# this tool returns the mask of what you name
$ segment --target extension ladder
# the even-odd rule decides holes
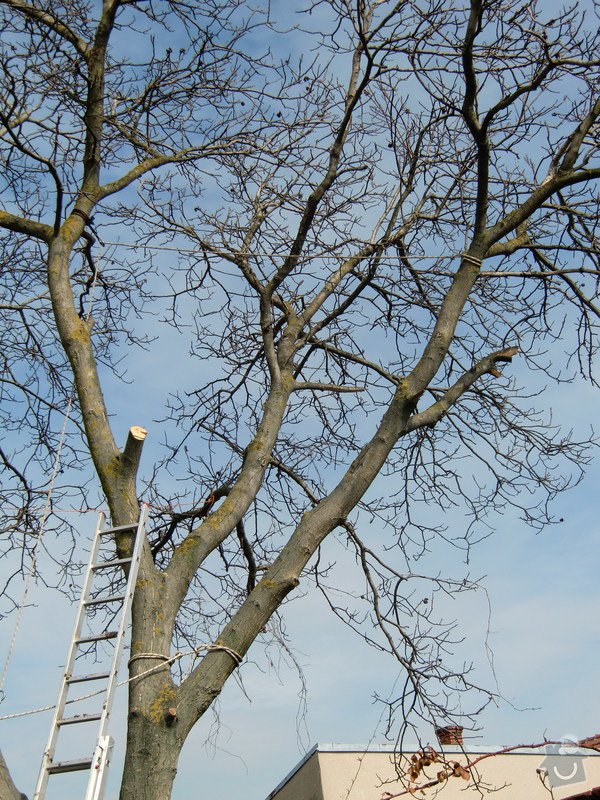
[[[57,774],[90,770],[85,800],[102,800],[113,743],[107,731],[119,666],[145,535],[145,523],[147,515],[147,506],[142,504],[138,522],[122,526],[105,528],[105,514],[100,512],[83,585],[77,616],[46,749],[44,755],[33,800],[43,800],[50,777]],[[54,758],[59,734],[63,726],[100,722],[93,755],[73,760],[55,762]],[[64,717],[70,686],[88,683],[100,687],[98,694],[102,696],[102,709],[100,713],[84,714]],[[96,643],[110,641],[114,647],[110,664],[101,672],[86,674],[73,674],[78,653],[82,645],[92,646]],[[102,560],[102,545],[116,534],[129,531],[136,531],[131,556],[126,558]],[[107,574],[106,570],[119,570],[128,563],[129,567],[125,588],[122,594],[99,595],[95,582],[101,574]],[[82,636],[83,628],[90,610],[100,608],[115,609],[115,629]]]

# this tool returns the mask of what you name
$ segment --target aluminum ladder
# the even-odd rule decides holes
[[[145,526],[148,510],[147,505],[142,504],[138,522],[116,527],[105,527],[105,515],[100,511],[84,581],[76,620],[47,745],[45,750],[33,800],[44,800],[49,779],[53,775],[71,772],[90,771],[85,800],[102,800],[114,740],[108,734],[108,725],[117,677],[145,536]],[[54,757],[61,727],[93,722],[99,722],[93,755],[74,760],[54,762]],[[65,717],[64,713],[70,687],[85,683],[101,687],[98,692],[102,699],[101,713],[83,714]],[[77,656],[82,645],[89,645],[110,640],[113,646],[112,659],[104,671],[88,674],[74,673]],[[128,531],[136,532],[131,557],[125,558],[102,560],[102,545],[109,538]],[[95,583],[100,575],[108,570],[118,570],[126,564],[130,564],[124,592],[120,594],[99,595]],[[89,610],[103,606],[111,610],[115,609],[115,629],[81,636]]]

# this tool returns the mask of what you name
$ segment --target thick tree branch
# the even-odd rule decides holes
[[[330,384],[307,381],[303,381],[295,383],[294,391],[304,391],[308,390],[315,391],[320,391],[336,393],[357,393],[365,391],[365,387],[346,385]]]
[[[354,111],[370,80],[373,64],[371,58],[363,52],[363,45],[359,45],[355,51],[353,59],[351,73],[345,99],[345,106],[343,116],[330,149],[326,172],[319,184],[314,188],[307,199],[304,210],[291,246],[290,251],[283,264],[269,283],[267,289],[269,295],[273,295],[281,284],[296,266],[305,243],[306,237],[322,199],[335,182],[344,146],[352,121]],[[368,60],[362,77],[359,82],[361,63],[363,56]]]
[[[90,452],[107,497],[115,524],[126,524],[136,520],[139,512],[135,487],[135,479],[142,439],[138,441],[130,434],[127,452],[133,457],[123,459],[115,443],[108,417],[91,338],[92,320],[82,319],[76,311],[69,273],[69,260],[71,249],[64,237],[58,236],[50,242],[48,257],[48,282],[54,315],[60,338],[71,365]],[[78,224],[81,230],[84,221],[72,222],[71,226]]]
[[[471,0],[470,13],[462,50],[462,60],[465,83],[465,89],[462,112],[477,149],[477,192],[474,225],[474,237],[480,236],[486,227],[488,206],[490,145],[488,139],[488,130],[486,125],[482,125],[479,119],[477,106],[478,100],[478,87],[476,70],[473,51],[475,40],[481,29],[483,5],[481,0]]]
[[[64,21],[48,11],[43,10],[30,5],[19,0],[0,0],[3,4],[12,8],[16,11],[22,14],[31,20],[39,23],[44,27],[53,31],[71,44],[79,54],[85,58],[88,56],[88,46],[86,42]]]
[[[236,526],[236,530],[241,549],[247,564],[248,570],[248,575],[246,587],[248,596],[252,591],[256,584],[257,567],[252,548],[247,538],[243,521],[241,519]]]
[[[17,216],[0,209],[0,227],[35,238],[48,243],[54,234],[53,227],[36,221]]]
[[[228,647],[243,656],[288,593],[298,584],[301,572],[327,534],[344,521],[372,483],[399,437],[404,433],[413,406],[399,387],[391,404],[385,413],[375,435],[362,449],[334,490],[313,508],[305,513],[292,536],[231,621],[223,630],[216,643]],[[185,731],[189,730],[205,710],[209,707],[237,665],[226,652],[215,651],[209,653],[181,685],[178,692],[179,707],[184,709],[181,721]]]
[[[500,376],[496,364],[503,362],[510,362],[514,356],[518,354],[518,348],[512,347],[491,354],[480,360],[451,387],[446,391],[441,399],[422,412],[413,415],[408,422],[406,432],[408,433],[423,427],[433,427],[474,383],[485,374],[492,374],[495,378]]]
[[[132,473],[137,474],[142,452],[143,444],[147,435],[147,430],[140,426],[132,426],[129,431],[125,446],[122,453],[121,460],[123,467]]]
[[[552,168],[557,174],[564,173],[568,173],[572,171],[578,158],[583,144],[586,137],[596,123],[600,114],[600,97],[594,103],[587,114],[583,118],[569,137],[568,136],[563,145],[558,151],[553,161]]]
[[[18,791],[13,781],[3,756],[0,751],[0,797],[3,800],[27,800],[25,795]]]
[[[167,606],[174,616],[187,591],[189,583],[200,565],[238,525],[255,497],[266,469],[269,464],[294,383],[288,371],[277,386],[272,386],[263,410],[262,418],[255,435],[245,451],[245,457],[239,476],[221,505],[177,547],[165,572],[168,593]]]
[[[506,236],[527,222],[537,210],[541,208],[549,198],[564,188],[600,178],[600,167],[581,169],[568,173],[560,172],[555,175],[549,174],[540,185],[535,188],[524,202],[492,226],[486,232],[486,239],[490,248]]]
[[[95,193],[99,199],[104,199],[122,190],[146,174],[166,165],[175,164],[182,164],[197,161],[202,158],[210,158],[217,155],[222,155],[225,151],[230,155],[241,155],[242,146],[234,148],[233,145],[241,145],[241,141],[237,139],[228,143],[227,148],[221,144],[187,148],[175,153],[167,153],[143,160],[125,173],[121,177],[99,187]]]

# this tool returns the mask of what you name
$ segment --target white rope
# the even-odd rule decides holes
[[[467,253],[461,253],[460,256],[462,260],[475,266],[481,268],[483,262],[482,260]]]
[[[116,688],[140,679],[154,672],[164,668],[187,656],[199,656],[200,652],[222,651],[231,656],[238,666],[242,663],[242,656],[229,647],[213,644],[202,644],[187,652],[178,651],[170,657],[156,653],[140,653],[133,656],[129,659],[128,666],[139,659],[159,659],[163,662],[116,684]],[[31,710],[0,716],[0,721],[24,717],[55,709],[57,704],[54,704]],[[106,689],[101,689],[66,701],[66,705],[76,703],[105,693]]]
[[[26,577],[22,596],[17,608],[17,616],[0,680],[0,703],[4,698],[4,686],[8,670],[14,650],[18,632],[21,624],[25,605],[35,572],[39,548],[43,537],[46,522],[51,510],[51,500],[55,481],[60,469],[61,454],[66,436],[66,430],[74,400],[75,389],[73,388],[68,401],[60,434],[50,481],[46,494],[46,498],[40,525],[32,554],[28,572]],[[98,270],[96,268],[90,288],[88,308],[85,317],[86,322],[90,318],[93,304],[93,296],[97,280]]]
[[[56,704],[38,708],[33,710],[6,715],[0,717],[0,721],[23,717],[47,711],[52,710],[56,707]],[[77,700],[81,700],[86,698],[77,698]],[[76,702],[74,701],[66,701],[69,702]]]
[[[197,657],[203,649],[209,652],[214,651],[221,651],[225,652],[233,658],[236,662],[238,666],[242,663],[243,657],[231,648],[225,646],[214,644],[207,645],[202,645],[194,649]]]
[[[157,245],[117,241],[104,241],[104,246],[121,247],[139,250],[150,250],[172,252],[186,254],[203,254],[216,256],[233,257],[244,255],[262,257],[287,258],[291,255],[287,252],[252,251],[247,254],[206,249],[201,247],[195,248],[188,248],[165,245]],[[299,256],[300,260],[311,259],[331,259],[346,260],[353,257],[357,254],[342,254],[322,252],[323,253],[307,254]],[[445,255],[441,254],[437,255],[417,254],[410,255],[410,259],[429,260],[445,260],[459,258],[462,254],[457,253]],[[394,254],[387,254],[385,258],[389,258]],[[401,259],[402,255],[396,255],[397,258]]]
[[[158,659],[167,662],[171,661],[171,658],[163,654],[153,653],[138,653],[131,657],[128,662],[128,667],[137,660],[144,659]]]

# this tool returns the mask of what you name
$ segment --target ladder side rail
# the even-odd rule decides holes
[[[90,778],[88,784],[84,800],[102,800],[108,774],[108,769],[112,755],[114,741],[110,735],[104,735],[99,737],[94,753],[92,762]]]
[[[44,753],[33,800],[43,800],[48,781],[50,775],[49,770],[53,759],[60,727],[58,723],[64,712],[69,685],[67,681],[73,670],[77,649],[76,641],[79,637],[86,614],[85,603],[89,596],[93,579],[92,566],[96,559],[101,541],[101,533],[104,527],[105,515],[100,511],[83,584],[75,625],[73,632],[56,705],[51,725],[49,738]]]
[[[131,562],[125,590],[125,597],[121,611],[121,618],[114,646],[113,660],[107,684],[101,719],[99,727],[99,737],[106,736],[109,718],[113,701],[124,642],[126,629],[128,625],[133,597],[143,548],[145,541],[145,525],[148,511],[146,504],[142,504],[131,558]]]
[[[124,642],[124,636],[127,625],[143,547],[145,539],[145,525],[147,514],[147,507],[144,503],[140,509],[140,514],[132,554],[129,573],[125,590],[125,597],[121,611],[121,618],[115,644],[111,669],[106,688],[102,714],[100,719],[98,737],[85,796],[85,800],[102,800],[107,777],[113,741],[106,731],[108,724],[115,692],[117,676]]]

